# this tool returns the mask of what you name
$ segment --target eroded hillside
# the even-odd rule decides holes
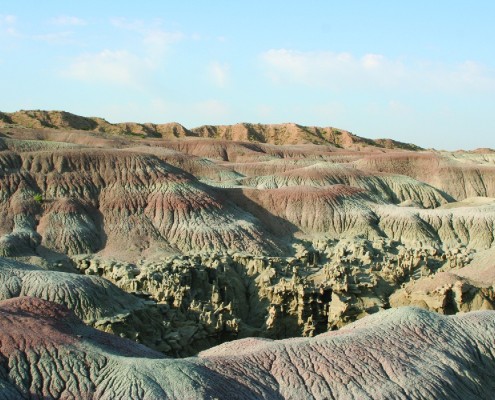
[[[263,125],[206,126],[189,130],[177,124],[111,124],[99,118],[86,118],[63,112],[25,111],[0,116],[0,255],[7,258],[1,264],[2,299],[30,296],[66,305],[85,322],[101,330],[124,336],[171,356],[186,356],[229,340],[257,336],[272,338],[311,336],[341,327],[355,320],[397,305],[414,305],[447,314],[495,307],[495,296],[487,277],[477,278],[478,269],[490,271],[494,266],[485,255],[493,248],[495,225],[495,154],[489,150],[470,152],[437,152],[388,140],[374,141],[331,128],[303,127],[295,124]],[[94,297],[105,299],[100,307],[94,304]],[[9,258],[22,262],[9,265]]]
[[[0,374],[0,395],[4,398],[77,398],[113,399],[117,398],[176,399],[263,399],[302,398],[373,399],[397,397],[419,399],[436,398],[489,399],[495,389],[494,382],[495,352],[492,333],[495,328],[494,313],[485,311],[467,315],[447,317],[413,308],[390,310],[364,319],[337,332],[329,332],[314,338],[301,338],[276,342],[254,338],[213,348],[194,357],[181,360],[166,359],[160,354],[130,341],[99,332],[85,326],[64,307],[35,298],[26,297],[0,302],[0,338],[5,365],[13,366]]]

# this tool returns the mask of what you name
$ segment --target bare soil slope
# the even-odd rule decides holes
[[[449,398],[456,399],[490,399],[495,389],[495,351],[491,333],[495,328],[495,312],[481,312],[455,317],[445,317],[412,308],[394,310],[364,319],[338,332],[321,335],[314,338],[278,341],[248,339],[233,346],[227,345],[211,349],[198,357],[179,360],[168,359],[135,343],[101,333],[83,325],[66,308],[38,299],[26,297],[0,302],[0,337],[3,366],[0,378],[0,397],[5,398],[78,398],[111,399],[117,398],[156,399],[230,398],[235,399],[322,398],[350,399],[395,397],[409,399]]]

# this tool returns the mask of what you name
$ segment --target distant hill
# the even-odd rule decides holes
[[[389,139],[380,139],[372,140],[355,135],[345,130],[328,127],[302,126],[294,123],[272,124],[239,123],[234,125],[205,125],[192,129],[188,129],[178,123],[167,123],[163,124],[126,122],[113,124],[102,118],[94,117],[84,117],[63,111],[23,110],[12,113],[0,113],[0,123],[18,125],[29,128],[39,129],[43,128],[90,131],[115,135],[129,135],[152,138],[206,137],[228,140],[245,141],[282,145],[287,144],[321,144],[332,145],[342,148],[357,148],[367,146],[392,149],[417,150],[423,150],[418,146]]]
[[[112,124],[102,118],[96,117],[85,117],[62,111],[23,110],[12,113],[4,113],[0,112],[0,121],[10,124],[15,124],[29,128],[44,128],[91,131],[95,132],[120,135],[133,135],[147,137],[161,137],[166,138],[190,136],[196,135],[177,123],[155,124],[149,123],[141,124],[133,122]]]
[[[287,144],[308,144],[306,143],[333,145],[343,148],[355,148],[361,146],[369,146],[389,148],[398,148],[410,150],[422,150],[419,146],[403,143],[389,139],[380,139],[374,140],[361,137],[353,134],[345,130],[328,127],[304,126],[293,123],[275,124],[262,124],[241,123],[233,125],[206,125],[190,130],[198,136],[216,138],[240,141],[253,141],[280,145]]]

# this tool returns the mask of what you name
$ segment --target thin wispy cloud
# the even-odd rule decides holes
[[[0,24],[11,25],[15,23],[16,23],[17,19],[16,16],[12,15],[4,15],[0,14]]]
[[[214,85],[220,88],[225,88],[228,84],[230,80],[230,67],[228,64],[224,64],[214,61],[208,67],[208,74],[209,78]]]
[[[450,91],[461,90],[474,90],[478,91],[495,90],[495,73],[482,65],[473,61],[467,61],[454,65],[427,63],[429,62],[409,63],[392,59],[380,54],[367,54],[357,57],[349,53],[317,52],[305,52],[283,49],[276,49],[263,52],[260,57],[265,72],[271,81],[278,84],[295,84],[339,90],[371,88],[390,89],[407,89],[423,91],[440,90]]]
[[[116,28],[135,32],[146,38],[146,37],[157,38],[160,44],[172,44],[184,38],[184,33],[177,31],[170,31],[163,29],[162,22],[158,19],[150,22],[138,19],[133,20],[125,18],[119,18],[115,17],[110,19],[110,24]]]
[[[51,44],[66,44],[73,43],[72,35],[74,34],[70,31],[63,31],[61,32],[55,32],[43,34],[35,35],[32,36],[32,39],[39,41],[45,42]]]
[[[161,57],[164,57],[167,50],[171,45],[183,39],[184,35],[179,32],[168,32],[161,29],[154,29],[146,32],[142,40],[144,46],[146,51],[146,55],[152,62],[159,63]]]
[[[147,53],[146,56],[154,59],[163,55],[169,46],[185,38],[184,33],[177,31],[170,31],[163,29],[159,20],[148,22],[139,19],[133,20],[125,18],[110,18],[110,24],[116,28],[133,32],[140,37]]]
[[[68,16],[62,15],[64,16],[60,16],[50,19],[50,23],[54,25],[65,26],[83,26],[88,25],[88,22],[84,19],[78,17],[72,16]]]
[[[16,28],[17,21],[17,17],[13,15],[6,15],[0,14],[0,32],[6,34],[10,36],[19,36],[18,32]]]
[[[143,71],[151,68],[142,59],[126,51],[119,51],[103,50],[102,52],[94,54],[85,54],[76,58],[63,73],[64,76],[75,79],[91,83],[101,83],[138,88],[141,81],[139,78]]]
[[[221,101],[214,99],[209,99],[204,101],[199,102],[193,105],[193,110],[207,123],[217,123],[224,120],[229,116],[230,110],[229,106],[225,103]]]
[[[111,18],[110,19],[110,24],[115,27],[117,28],[136,31],[142,31],[146,29],[146,25],[145,21],[138,19],[131,19],[120,17],[113,17]]]
[[[166,60],[166,53],[170,46],[183,38],[183,34],[179,32],[169,32],[153,24],[148,24],[140,20],[131,20],[120,18],[112,18],[109,23],[116,28],[130,31],[136,35],[141,44],[139,48],[134,47],[115,49],[105,49],[96,53],[86,53],[74,58],[67,68],[61,74],[66,77],[88,82],[94,82],[138,88],[143,88],[144,83]]]
[[[31,41],[44,42],[50,44],[62,44],[75,43],[70,37],[74,35],[70,29],[76,25],[81,26],[87,24],[84,20],[74,17],[69,17],[63,16],[54,18],[48,21],[51,25],[55,25],[66,28],[62,31],[59,31],[43,33],[33,33],[21,32],[17,29],[18,23],[17,17],[13,15],[0,15],[0,32],[19,39]]]

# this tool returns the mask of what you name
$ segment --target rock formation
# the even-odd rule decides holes
[[[206,125],[189,130],[177,123],[154,124],[150,123],[141,124],[131,122],[112,124],[102,118],[92,117],[83,117],[63,111],[23,110],[13,113],[0,113],[0,123],[11,125],[18,125],[30,128],[44,128],[81,130],[108,134],[127,135],[142,137],[178,138],[183,137],[203,137],[242,141],[251,141],[275,144],[298,144],[302,143],[329,144],[344,148],[364,146],[372,146],[382,148],[395,148],[411,150],[419,150],[418,146],[387,139],[371,140],[354,135],[347,131],[329,127],[322,128],[301,126],[293,123],[281,124],[251,124],[245,123],[233,125],[224,125],[218,126]]]
[[[276,342],[252,338],[210,349],[197,357],[180,360],[168,359],[140,345],[96,331],[85,326],[65,308],[39,299],[24,297],[0,302],[0,333],[2,368],[0,376],[0,397],[5,398],[88,398],[107,399],[122,398],[147,399],[234,398],[238,399],[313,398],[369,398],[373,399],[394,397],[419,399],[438,398],[490,399],[495,389],[495,351],[492,334],[495,327],[495,312],[479,312],[461,316],[446,317],[412,308],[392,310],[366,318],[337,332],[328,333],[312,338],[302,338]]]
[[[395,292],[390,298],[391,306],[396,307],[407,305],[413,305],[444,314],[451,314],[486,309],[491,310],[495,309],[495,275],[494,248],[475,254],[472,261],[467,257],[465,252],[453,251],[444,256],[449,262],[436,275],[420,279],[405,285],[402,289]]]
[[[169,138],[176,137],[195,136],[195,134],[177,123],[156,124],[146,123],[148,124],[126,123],[112,124],[101,118],[89,118],[62,111],[24,110],[12,113],[2,113],[0,116],[0,121],[6,124],[12,124],[19,125],[30,128],[45,128],[79,130],[110,134],[127,135],[132,135],[140,137],[160,137]]]
[[[367,171],[373,171],[399,173],[427,183],[443,191],[458,200],[476,196],[495,197],[495,155],[491,153],[453,153],[443,152],[403,153],[392,152],[385,154],[376,154],[365,157],[357,162],[358,168]]]
[[[1,214],[5,236],[0,239],[0,251],[5,255],[16,255],[16,252],[41,245],[62,253],[73,254],[93,252],[103,249],[120,252],[125,241],[128,252],[153,251],[157,247],[187,251],[194,250],[235,249],[258,253],[271,246],[276,247],[260,232],[258,221],[200,183],[196,179],[150,155],[114,150],[90,150],[80,148],[76,150],[25,152],[15,153],[5,149],[2,159],[4,195]],[[37,194],[43,198],[35,202]]]
[[[393,141],[363,139],[343,130],[300,126],[296,124],[209,126],[188,130],[178,124],[111,124],[100,118],[86,118],[63,112],[23,111],[0,115],[0,296],[0,338],[3,367],[0,372],[0,392],[4,397],[89,398],[141,397],[270,398],[382,398],[392,394],[406,398],[490,398],[494,315],[489,311],[448,318],[415,309],[387,310],[392,307],[415,306],[442,314],[494,309],[495,153],[487,149],[470,152],[429,151]],[[31,328],[16,334],[2,325],[22,323]],[[82,326],[62,305],[91,327],[122,338],[111,337]],[[186,360],[163,359],[163,355],[174,357],[197,356]],[[468,346],[468,337],[474,338],[478,351]],[[436,360],[434,364],[417,356],[426,354]],[[147,345],[151,351],[123,339]],[[65,373],[66,365],[78,374]],[[274,342],[291,337],[303,338]]]

